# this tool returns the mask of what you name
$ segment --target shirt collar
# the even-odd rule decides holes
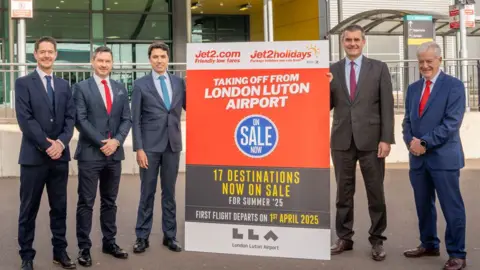
[[[168,75],[166,71],[164,73],[160,74],[159,74],[154,70],[152,68],[152,75],[154,79],[158,79],[158,77],[163,75],[164,76],[165,76],[167,80],[169,79]]]
[[[442,71],[439,69],[439,70],[435,76],[430,80],[432,84],[436,84],[435,83],[439,76]],[[424,78],[425,82],[426,82],[426,81]]]
[[[52,76],[53,78],[53,71],[52,74],[48,74],[43,71],[39,68],[37,66],[36,70],[42,80],[43,78],[44,80],[45,76]]]
[[[94,73],[94,75],[93,76],[97,84],[97,85],[101,85],[103,83],[100,81],[104,80],[98,76],[98,75]],[[108,84],[109,80],[109,76],[106,76],[108,77],[104,79],[107,81]]]
[[[357,66],[361,66],[362,60],[363,60],[363,56],[361,53],[361,55],[352,61],[352,59],[351,61],[348,57],[344,58],[346,59],[346,64],[348,65],[352,65],[349,63],[354,62]]]

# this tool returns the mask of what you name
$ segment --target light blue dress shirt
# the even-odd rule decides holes
[[[438,78],[438,77],[442,71],[440,69],[435,76],[429,81],[431,81],[430,88],[430,94],[432,93],[433,89],[434,86],[436,81]],[[420,99],[420,101],[422,97],[426,87],[426,82],[425,78],[423,78],[424,80],[423,84],[422,93]]]
[[[351,64],[352,60],[345,58],[345,74],[346,84],[348,89],[349,95],[350,93],[350,76]],[[358,86],[358,81],[361,68],[362,61],[363,59],[363,55],[360,55],[359,57],[352,61],[355,63],[354,67],[356,78],[356,82]]]
[[[152,75],[154,83],[155,86],[157,91],[162,99],[163,100],[165,100],[163,94],[161,86],[161,83],[158,77],[162,75],[165,76],[165,82],[167,86],[167,90],[169,95],[170,104],[172,101],[172,87],[169,75],[166,72],[162,74],[159,74],[153,70],[152,71]]]

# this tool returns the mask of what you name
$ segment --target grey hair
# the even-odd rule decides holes
[[[348,25],[343,31],[341,35],[341,40],[343,41],[345,36],[345,32],[353,32],[360,31],[362,36],[362,39],[365,40],[366,38],[366,36],[365,31],[363,27],[359,25]]]
[[[429,50],[433,50],[435,52],[435,56],[439,57],[443,56],[442,55],[441,47],[434,41],[431,41],[423,43],[418,47],[417,52],[417,56],[421,53],[423,53]]]

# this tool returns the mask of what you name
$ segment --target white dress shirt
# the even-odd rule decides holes
[[[93,76],[98,88],[103,100],[105,107],[105,109],[107,105],[106,101],[105,88],[102,82],[103,79],[98,76],[99,75],[94,74]],[[111,102],[113,105],[113,90],[110,81],[109,77],[105,78],[106,81],[110,91]]]

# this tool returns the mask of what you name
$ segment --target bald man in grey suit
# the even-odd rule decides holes
[[[391,79],[388,68],[385,63],[362,56],[362,50],[365,43],[365,33],[362,27],[355,25],[346,28],[342,36],[342,41],[347,57],[331,66],[331,72],[334,79],[330,82],[331,94],[331,107],[334,111],[331,133],[331,151],[337,185],[336,216],[336,231],[338,239],[331,249],[331,254],[336,255],[353,248],[353,223],[356,164],[359,160],[361,170],[367,191],[368,205],[371,223],[369,240],[372,246],[371,255],[374,260],[381,261],[387,256],[382,243],[387,239],[382,235],[387,225],[386,207],[383,186],[385,167],[385,158],[389,155],[390,145],[395,143],[394,138],[394,106]]]

